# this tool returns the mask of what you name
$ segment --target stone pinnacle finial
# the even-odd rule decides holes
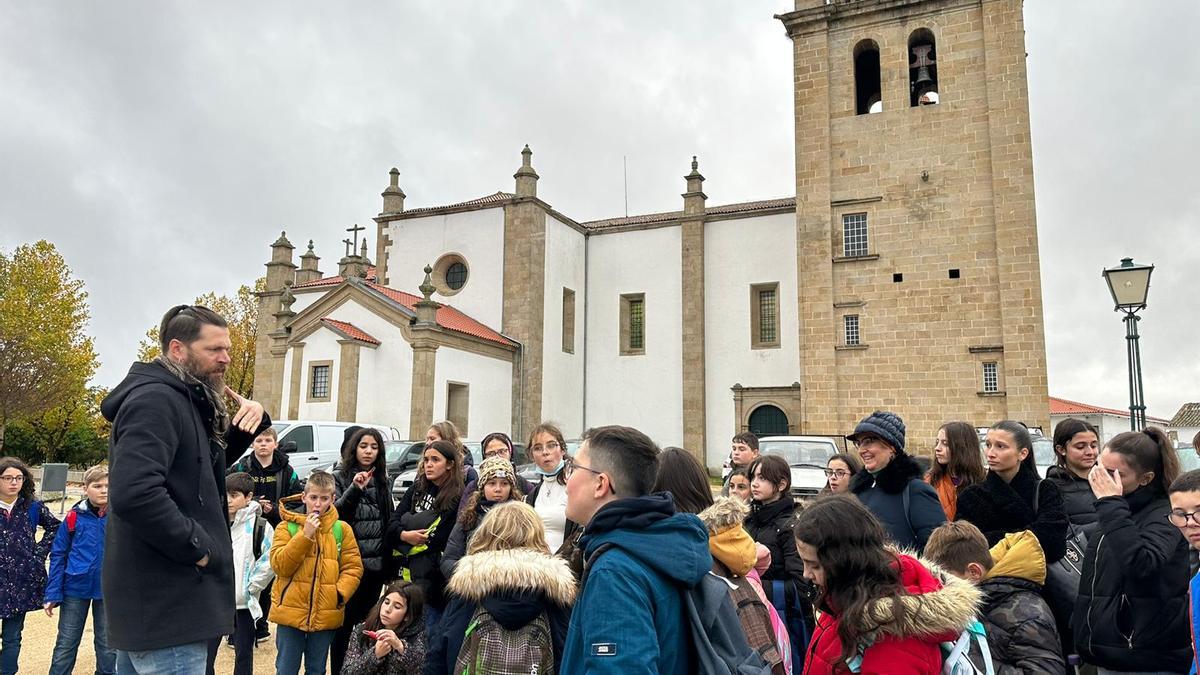
[[[698,169],[698,163],[697,156],[694,155],[692,158],[692,162],[691,165],[692,171],[697,171]]]
[[[380,194],[383,198],[383,209],[380,213],[398,213],[404,211],[404,200],[406,196],[402,189],[399,186],[399,170],[394,166],[389,172],[390,179],[389,186]]]
[[[432,281],[432,273],[433,269],[429,264],[424,267],[425,277],[423,283],[419,286],[419,290],[423,293],[423,302],[431,302],[433,293],[437,290]]]
[[[281,247],[294,248],[290,242],[286,236],[286,231],[281,231],[281,235],[272,245],[272,247]]]
[[[314,242],[311,238],[308,243],[307,251],[306,255],[315,255],[314,246]]]
[[[280,297],[281,313],[287,313],[291,311],[291,307],[295,300],[296,299],[291,289],[292,284],[286,282]]]
[[[366,239],[364,238],[361,243],[360,252],[360,256],[366,259],[368,247]]]
[[[522,154],[523,158],[523,166],[531,166],[531,160],[532,152],[528,144],[525,144],[521,154]]]
[[[392,167],[389,173],[390,177],[390,187],[398,187],[399,171],[397,167]]]
[[[527,143],[521,153],[522,155],[522,165],[514,175],[516,182],[516,194],[520,197],[536,197],[538,175],[531,165],[531,160],[532,152]]]

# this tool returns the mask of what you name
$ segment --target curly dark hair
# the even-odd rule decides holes
[[[33,476],[30,470],[26,464],[18,458],[10,456],[0,458],[0,476],[9,469],[14,468],[20,470],[24,477],[24,479],[21,489],[18,494],[18,498],[24,498],[28,500],[32,500],[36,490],[36,484]]]

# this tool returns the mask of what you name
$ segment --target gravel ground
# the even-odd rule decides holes
[[[58,611],[53,618],[47,617],[43,611],[27,614],[23,636],[20,663],[20,672],[39,673],[48,673],[57,633]],[[93,673],[95,666],[92,626],[90,617],[79,647],[74,673]],[[256,673],[274,673],[275,646],[274,641],[274,627],[272,623],[272,637],[260,642],[255,652],[254,667]],[[224,644],[218,653],[215,669],[217,673],[233,673],[234,650]]]

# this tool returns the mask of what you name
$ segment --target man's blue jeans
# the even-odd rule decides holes
[[[106,624],[103,601],[80,598],[65,597],[58,609],[59,613],[58,634],[49,671],[50,675],[69,675],[73,672],[79,647],[86,623],[89,607],[92,613],[97,675],[111,675],[116,672],[116,651],[108,648]]]
[[[279,625],[276,631],[277,650],[276,675],[295,675],[299,673],[302,658],[304,663],[304,671],[306,675],[323,675],[327,669],[329,650],[336,631],[328,630],[309,633],[287,626]]]
[[[12,675],[17,673],[21,644],[22,632],[26,616],[24,612],[14,616],[1,619],[2,629],[0,639],[0,675]]]
[[[202,675],[206,672],[207,650],[207,640],[155,650],[141,651],[117,651],[117,675]]]

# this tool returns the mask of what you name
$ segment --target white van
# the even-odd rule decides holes
[[[331,466],[339,460],[342,444],[345,438],[345,429],[352,426],[377,428],[386,440],[397,440],[400,434],[394,429],[385,425],[328,421],[290,420],[275,420],[272,425],[278,435],[280,449],[287,453],[291,465],[301,480],[305,479],[313,469]],[[252,453],[252,447],[243,456]]]

